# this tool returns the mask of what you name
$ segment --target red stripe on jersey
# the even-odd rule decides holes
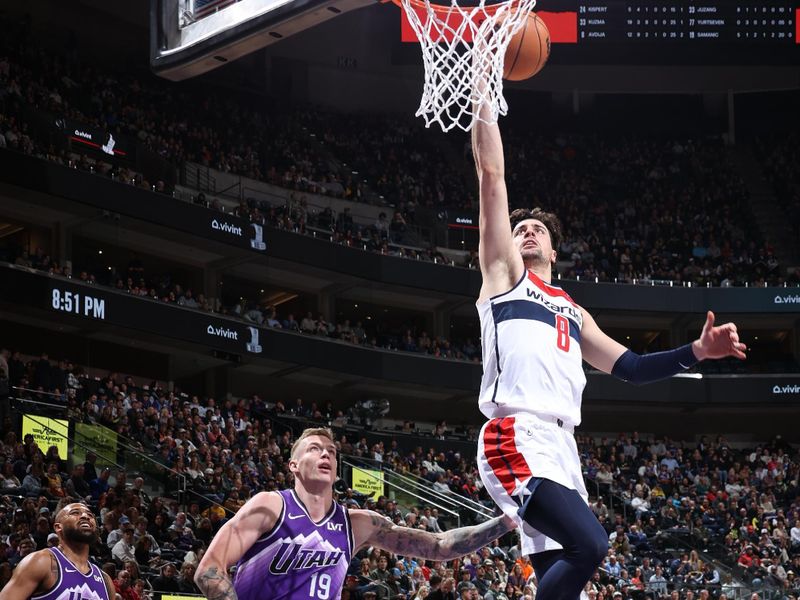
[[[575,308],[579,307],[565,291],[547,284],[531,271],[528,271],[528,277],[532,283],[544,292],[552,296],[562,297],[569,301]]]
[[[515,488],[513,477],[500,455],[500,446],[498,443],[498,424],[503,419],[493,419],[488,423],[484,433],[484,452],[488,463],[494,474],[503,486],[507,493],[511,494]]]
[[[532,474],[523,455],[516,448],[514,426],[515,420],[512,416],[500,423],[501,431],[501,453],[505,455],[512,468],[512,472],[518,480],[524,481],[532,475]]]
[[[525,459],[517,449],[514,437],[514,424],[516,420],[512,417],[491,420],[487,426],[484,435],[484,451],[488,462],[493,472],[508,494],[512,496],[516,489],[517,481],[524,481],[532,475]]]

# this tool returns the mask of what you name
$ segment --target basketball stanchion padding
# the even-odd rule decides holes
[[[507,114],[508,107],[503,95],[503,80],[507,50],[513,37],[521,30],[530,41],[535,31],[540,42],[546,33],[546,48],[549,55],[549,34],[541,19],[534,19],[530,27],[528,18],[537,0],[512,0],[491,4],[484,0],[477,0],[471,5],[466,5],[467,0],[451,0],[448,5],[437,4],[429,0],[392,0],[401,6],[420,43],[425,73],[422,97],[416,115],[424,118],[427,127],[436,122],[445,132],[457,127],[469,132],[477,118],[494,124],[501,115]],[[511,76],[525,79],[519,75],[533,71],[530,67],[533,46],[522,39],[515,49],[524,59],[511,65]],[[533,63],[539,70],[546,60],[547,54],[533,56]],[[488,108],[483,117],[477,116],[481,105]],[[536,48],[542,48],[537,41]]]

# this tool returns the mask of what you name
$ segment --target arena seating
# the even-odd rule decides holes
[[[426,354],[434,357],[480,362],[480,351],[470,339],[451,340],[442,336],[432,336],[412,325],[404,323],[395,328],[382,326],[375,322],[351,322],[346,319],[340,322],[329,320],[319,313],[298,314],[278,312],[275,308],[242,298],[233,300],[231,304],[210,301],[201,293],[194,293],[192,289],[175,281],[169,273],[145,274],[140,265],[134,272],[129,265],[95,273],[76,265],[76,270],[58,264],[40,249],[31,254],[24,250],[0,245],[0,260],[72,278],[94,285],[103,285],[151,300],[173,304],[192,309],[215,312],[255,323],[311,335],[320,336],[369,347]],[[249,297],[258,298],[258,290],[252,284]]]
[[[68,419],[101,424],[188,481],[187,514],[179,512],[177,496],[150,497],[135,475],[114,470],[110,486],[96,473],[65,472],[67,464],[54,448],[41,449],[30,439],[20,441],[10,429],[0,450],[5,460],[0,477],[3,494],[1,509],[10,517],[0,521],[0,534],[5,545],[0,573],[6,575],[28,549],[19,543],[30,534],[36,547],[46,547],[54,512],[68,497],[86,495],[102,519],[102,539],[96,554],[131,600],[150,590],[196,592],[191,579],[192,570],[213,532],[254,493],[292,485],[285,459],[296,434],[305,426],[333,423],[342,457],[371,459],[399,472],[410,472],[491,507],[491,501],[481,486],[474,457],[434,449],[423,435],[445,440],[454,434],[444,422],[425,432],[408,423],[406,441],[367,443],[368,432],[352,435],[348,416],[329,403],[325,406],[253,397],[219,402],[114,373],[94,378],[86,369],[67,360],[52,361],[47,354],[28,358],[17,352],[4,352],[15,397],[61,404]],[[766,593],[798,593],[800,585],[794,575],[800,566],[800,509],[797,505],[800,462],[797,450],[777,437],[756,447],[735,447],[722,436],[690,442],[632,432],[609,438],[581,432],[577,439],[593,511],[609,533],[609,555],[590,584],[590,598],[612,598],[616,592],[666,597],[667,590],[731,597],[730,578]],[[528,578],[511,577],[517,563],[523,572],[530,568],[508,541],[460,562],[422,566],[409,557],[386,557],[399,570],[388,583],[395,592],[417,593],[434,572],[482,589],[476,569],[488,559],[487,570],[511,585],[509,597],[523,598]],[[386,497],[367,497],[337,482],[338,500],[352,507],[370,507],[397,522],[435,530],[448,526],[424,505],[400,508]],[[387,583],[378,565],[380,552],[363,550],[351,565],[353,590]],[[123,518],[142,526],[138,541],[148,532],[158,547],[137,541],[132,560],[120,559],[125,549],[115,545]],[[659,578],[649,583],[658,566],[664,575],[663,593]]]
[[[196,89],[129,73],[103,73],[50,52],[19,52],[19,40],[8,39],[0,51],[0,145],[101,174],[156,191],[170,192],[171,184],[125,167],[113,166],[76,149],[65,148],[54,131],[40,125],[53,114],[128,137],[176,169],[186,160],[304,192],[342,197],[356,201],[384,201],[395,216],[387,240],[334,215],[299,214],[291,208],[250,201],[241,216],[302,232],[310,225],[329,230],[333,242],[430,261],[436,256],[429,241],[413,233],[417,208],[450,209],[476,208],[476,186],[468,148],[455,148],[453,140],[434,136],[410,117],[335,114],[312,106],[286,112],[255,96],[203,89],[203,103],[194,101]],[[632,282],[671,281],[713,286],[797,284],[797,275],[787,278],[768,240],[753,225],[746,187],[733,166],[719,137],[673,138],[630,132],[614,136],[530,134],[531,128],[510,127],[506,137],[511,205],[539,205],[557,211],[565,225],[565,240],[560,249],[563,277],[605,281]],[[791,173],[780,169],[775,187],[791,186]],[[462,266],[475,266],[473,255]]]
[[[7,584],[16,565],[30,552],[53,544],[53,516],[69,499],[84,499],[96,513],[101,533],[92,557],[112,576],[122,600],[160,600],[160,594],[199,594],[192,574],[216,530],[256,492],[290,488],[289,449],[304,426],[332,426],[341,457],[426,479],[431,486],[494,508],[479,479],[474,453],[476,428],[407,422],[399,431],[380,420],[367,426],[334,399],[319,404],[260,391],[248,397],[213,398],[138,374],[128,377],[129,364],[103,374],[64,358],[25,355],[13,349],[0,351],[0,384],[12,386],[13,411],[0,401],[0,588]],[[421,212],[477,210],[474,171],[467,139],[434,135],[409,116],[344,114],[313,106],[290,109],[255,94],[165,82],[133,69],[122,72],[85,65],[74,52],[51,51],[0,14],[0,40],[0,152],[19,152],[160,194],[173,194],[176,174],[188,161],[295,191],[285,206],[240,195],[234,214],[254,222],[370,252],[441,264],[441,268],[478,268],[475,251],[453,264],[417,226]],[[797,600],[800,590],[800,453],[778,436],[758,442],[712,438],[681,440],[641,433],[578,432],[577,443],[591,507],[609,535],[608,555],[585,590],[591,600],[730,598]],[[755,227],[747,187],[719,135],[688,136],[626,130],[598,135],[509,126],[505,131],[511,206],[541,206],[558,212],[566,228],[559,266],[562,277],[603,282],[724,286],[800,284],[777,260],[768,234]],[[214,311],[251,322],[367,346],[469,361],[480,361],[480,348],[468,339],[434,338],[408,324],[381,331],[370,324],[328,321],[318,314],[292,315],[245,299],[258,297],[255,287],[241,299],[214,303],[168,273],[133,272],[121,265],[101,274],[80,263],[69,269],[39,250],[0,246],[1,260],[195,310]],[[429,563],[366,547],[351,562],[345,598],[423,598],[437,577],[458,590],[458,597],[504,599],[485,594],[490,581],[498,579],[507,598],[533,600],[537,583],[510,534],[476,554],[448,563]],[[55,446],[45,448],[17,434],[22,411],[106,428],[118,436],[117,454],[107,472],[92,454],[69,468]],[[800,238],[798,135],[787,132],[752,143],[773,188]],[[352,490],[346,476],[335,483],[337,501],[349,507],[374,509],[398,524],[434,531],[452,528],[454,522],[424,502],[397,501]],[[140,164],[122,164],[87,153],[52,126],[66,120],[128,139],[149,158]],[[364,227],[344,213],[307,210],[306,194],[381,205],[386,218]],[[702,373],[729,376],[746,368],[734,360],[700,366]],[[225,210],[196,188],[185,210]],[[799,369],[789,358],[768,371],[785,373]],[[120,540],[122,528],[135,527],[133,548]],[[620,430],[632,426],[620,408]],[[480,518],[464,510],[462,524]]]

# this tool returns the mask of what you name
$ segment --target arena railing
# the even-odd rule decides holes
[[[130,444],[131,440],[99,424],[67,419],[67,406],[57,403],[58,394],[14,388],[18,391],[31,391],[51,398],[51,403],[27,398],[11,397],[11,406],[16,428],[24,434],[30,432],[37,439],[51,445],[67,442],[68,448],[67,456],[58,456],[72,467],[79,463],[86,453],[93,452],[99,458],[98,467],[106,466],[125,472],[126,476],[133,477],[143,476],[149,493],[162,496],[176,496],[182,500],[186,493],[186,476],[163,464]],[[25,427],[24,417],[27,417],[29,431]],[[51,419],[60,421],[54,424]],[[63,433],[65,426],[67,433]]]
[[[727,550],[724,545],[715,542],[695,544],[685,535],[667,530],[662,532],[658,535],[661,544],[682,553],[688,553],[694,549],[703,562],[711,564],[718,572],[720,576],[720,583],[716,586],[731,600],[743,600],[750,599],[753,594],[758,594],[759,600],[779,600],[783,598],[781,589],[763,580],[758,586],[745,581],[741,573],[742,569],[735,563],[726,558]],[[695,587],[701,589],[712,587],[706,584],[701,584]],[[692,584],[684,584],[684,589],[693,589]]]
[[[342,456],[340,459],[340,468],[361,469],[365,476],[377,483],[391,488],[394,493],[406,496],[404,506],[408,504],[418,504],[428,505],[447,515],[456,522],[456,527],[461,527],[461,514],[452,506],[449,508],[432,497],[417,493],[423,490],[414,490],[382,477],[373,474],[371,471],[378,470],[377,467],[370,468],[370,460],[363,460],[363,457]],[[359,463],[350,462],[348,459],[353,459]]]
[[[394,484],[403,489],[411,489],[419,495],[423,495],[451,507],[454,511],[463,513],[471,519],[480,521],[493,517],[494,513],[484,505],[454,492],[443,493],[433,489],[431,482],[410,472],[400,473],[384,462],[362,456],[342,455],[339,465],[341,478],[346,481],[350,481],[343,469],[345,457],[348,461],[362,463],[356,467],[378,470],[384,473],[384,479],[390,478]],[[321,426],[319,422],[292,415],[269,415],[270,421],[283,427],[290,429],[294,435],[299,435],[305,427]],[[333,426],[333,430],[338,434],[350,435],[354,432],[351,427],[344,428]],[[389,430],[373,429],[369,433],[384,436],[392,435],[397,433]],[[416,444],[420,441],[409,435],[409,440],[412,444]],[[358,434],[368,433],[366,431],[357,431]]]
[[[740,575],[736,564],[727,559],[727,550],[725,546],[712,540],[699,544],[692,544],[691,532],[687,530],[684,536],[679,530],[668,530],[660,532],[656,538],[647,540],[651,542],[657,542],[668,551],[687,552],[695,550],[704,562],[711,563],[720,575],[720,583],[715,587],[728,595],[729,600],[742,600],[749,599],[753,593],[758,593],[761,600],[778,600],[782,597],[779,589],[764,583],[759,586],[749,585]],[[604,501],[608,498],[609,513],[611,517],[617,511],[622,511],[624,522],[628,522],[628,509],[631,501],[626,498],[613,486],[603,486],[597,481],[584,476],[587,488],[594,487],[597,496],[603,495]],[[697,586],[685,582],[681,589],[707,589],[712,586],[702,584]]]
[[[460,495],[452,491],[444,492],[440,492],[434,489],[431,482],[412,473],[400,473],[386,466],[384,472],[414,488],[424,490],[428,493],[444,502],[448,502],[488,519],[493,517],[495,514],[484,505],[469,498]]]
[[[276,208],[285,207],[298,195],[304,200],[308,214],[321,214],[328,208],[337,214],[349,207],[354,224],[365,230],[374,225],[378,212],[390,213],[395,210],[391,205],[378,201],[369,203],[342,198],[328,196],[311,191],[295,190],[229,173],[223,173],[206,166],[187,162],[182,167],[182,186],[213,196],[207,200],[215,199],[228,211],[234,211],[242,201],[250,201]],[[434,242],[433,228],[407,223],[406,227],[410,233],[408,242],[423,240],[430,244]],[[196,201],[196,196],[177,187],[173,197],[189,202]],[[329,230],[318,230],[329,236],[333,233]],[[409,248],[422,250],[409,242]]]

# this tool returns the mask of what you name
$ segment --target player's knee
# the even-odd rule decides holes
[[[598,522],[597,527],[592,527],[590,531],[586,534],[584,552],[587,563],[591,563],[593,569],[600,564],[607,554],[608,548],[608,538],[606,533],[602,527]]]

